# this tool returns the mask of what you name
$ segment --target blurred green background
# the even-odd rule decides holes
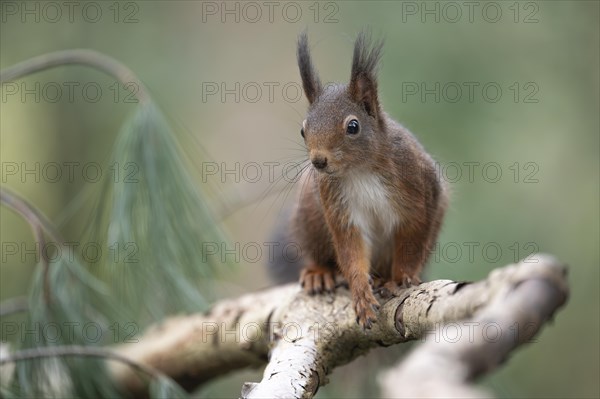
[[[484,278],[489,271],[535,252],[550,252],[570,265],[571,299],[532,344],[519,349],[502,369],[482,381],[501,397],[599,397],[599,272],[599,2],[593,1],[475,2],[404,2],[376,1],[247,3],[243,2],[76,2],[71,12],[67,6],[2,1],[0,66],[4,68],[41,53],[70,48],[91,48],[124,62],[143,80],[167,114],[183,128],[187,154],[195,160],[197,183],[211,186],[212,202],[233,242],[263,248],[262,256],[241,252],[238,270],[219,280],[219,297],[232,296],[271,285],[264,266],[271,227],[293,197],[285,180],[273,182],[284,173],[286,163],[303,159],[299,129],[307,104],[297,91],[300,82],[295,61],[295,39],[307,27],[317,68],[323,81],[348,80],[353,39],[364,26],[386,41],[379,82],[381,100],[385,110],[414,132],[437,161],[454,194],[439,243],[425,277],[468,280]],[[87,68],[68,66],[37,74],[2,89],[0,140],[3,184],[24,195],[60,226],[66,238],[76,240],[83,227],[90,198],[77,194],[91,185],[80,167],[71,179],[64,173],[55,183],[44,166],[54,162],[104,163],[108,157],[118,129],[136,105],[127,102],[127,92],[101,73]],[[402,350],[388,347],[333,373],[330,384],[319,391],[320,397],[375,397],[377,369],[394,364]],[[0,298],[25,295],[35,262],[33,256],[2,256]],[[260,370],[239,372],[203,387],[197,394],[202,397],[230,397],[238,395],[242,382],[260,380]],[[10,211],[1,208],[1,243],[20,243],[31,249],[34,243],[27,225]],[[69,99],[67,82],[75,82],[73,97]],[[40,172],[22,173],[40,163]],[[81,207],[66,206],[79,197]],[[62,98],[56,99],[56,86],[62,88]],[[18,166],[17,175],[6,168]]]

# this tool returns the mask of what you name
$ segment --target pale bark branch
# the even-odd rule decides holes
[[[425,344],[420,346],[396,367],[380,375],[380,383],[383,397],[406,398],[430,398],[434,397],[455,398],[472,398],[492,397],[492,394],[470,384],[473,379],[492,370],[501,365],[516,347],[531,340],[543,325],[566,300],[567,290],[563,282],[540,275],[533,275],[529,278],[516,283],[506,291],[496,297],[472,318],[461,322],[437,326],[427,337]]]
[[[335,295],[310,297],[301,292],[297,284],[278,287],[220,302],[207,314],[172,318],[148,331],[138,343],[124,345],[115,349],[124,356],[161,371],[188,389],[192,389],[205,381],[238,368],[261,365],[268,361],[261,383],[245,383],[242,393],[243,398],[271,397],[312,397],[318,388],[327,383],[327,375],[336,367],[347,363],[376,346],[387,346],[424,337],[432,330],[446,323],[470,319],[480,322],[491,320],[506,328],[516,321],[525,324],[532,322],[537,324],[517,339],[500,345],[481,344],[498,357],[472,356],[477,362],[464,361],[467,371],[461,381],[466,381],[497,364],[511,350],[537,331],[541,325],[566,299],[568,292],[564,266],[550,256],[539,255],[528,260],[535,263],[520,263],[495,270],[484,280],[471,284],[444,280],[437,280],[399,291],[396,296],[381,300],[382,306],[374,329],[364,332],[356,323],[348,291],[339,287]],[[145,384],[125,366],[115,364],[111,370],[114,377],[132,393],[144,393]],[[480,351],[473,346],[468,349],[476,355]],[[391,391],[384,390],[385,394],[396,395]]]

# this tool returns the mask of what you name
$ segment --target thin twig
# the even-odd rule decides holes
[[[25,199],[19,195],[10,190],[5,187],[0,187],[0,203],[5,205],[20,215],[34,228],[34,226],[40,226],[43,231],[50,236],[52,240],[62,245],[64,241],[60,234],[49,219]],[[40,232],[34,230],[33,234],[37,237]]]
[[[27,312],[29,309],[28,298],[24,296],[19,296],[21,297],[16,297],[5,300],[0,303],[0,317],[4,317],[10,315],[18,313]]]
[[[46,242],[44,232],[50,236],[53,240],[62,246],[64,241],[60,234],[46,216],[44,215],[26,200],[18,195],[4,187],[0,188],[0,203],[5,205],[10,209],[22,216],[30,226],[37,243],[39,244],[39,253],[44,273],[43,289],[45,302],[49,306],[51,299],[51,295],[49,279],[49,261],[46,253],[44,249]]]
[[[146,88],[136,75],[127,67],[115,59],[99,52],[87,49],[70,49],[41,55],[24,61],[0,71],[0,82],[4,83],[12,81],[33,73],[59,66],[71,64],[85,65],[103,71],[128,87],[128,84],[133,84],[137,90],[132,92],[141,104],[149,101],[150,97]]]
[[[29,360],[52,357],[66,357],[70,356],[85,357],[95,357],[113,360],[123,363],[153,378],[157,379],[161,377],[165,378],[165,375],[158,370],[150,366],[136,362],[124,356],[109,350],[102,348],[85,346],[69,345],[67,346],[60,346],[39,348],[35,348],[20,350],[6,357],[0,359],[0,366],[10,363],[15,363],[21,361]]]

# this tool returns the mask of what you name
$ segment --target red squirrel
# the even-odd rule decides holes
[[[300,274],[300,283],[309,295],[335,291],[335,275],[340,272],[349,286],[358,323],[365,329],[372,328],[379,306],[373,292],[373,277],[389,286],[419,284],[421,273],[439,232],[447,202],[447,189],[436,172],[434,161],[410,132],[386,114],[379,103],[376,72],[382,51],[382,42],[372,44],[368,34],[359,34],[354,46],[350,80],[348,84],[322,85],[311,60],[306,32],[298,39],[297,58],[304,91],[309,103],[308,111],[301,130],[311,164],[299,183],[301,188],[292,219],[290,237],[302,250],[303,269]]]

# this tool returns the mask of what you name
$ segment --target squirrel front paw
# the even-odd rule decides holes
[[[306,293],[310,295],[320,294],[324,292],[335,292],[335,270],[331,268],[314,265],[305,267],[301,272],[300,280],[301,285]]]
[[[354,308],[356,315],[356,320],[359,325],[361,325],[364,330],[372,328],[372,324],[377,320],[376,312],[379,312],[380,306],[378,302],[375,298],[371,290],[370,289],[361,292],[354,295]]]

